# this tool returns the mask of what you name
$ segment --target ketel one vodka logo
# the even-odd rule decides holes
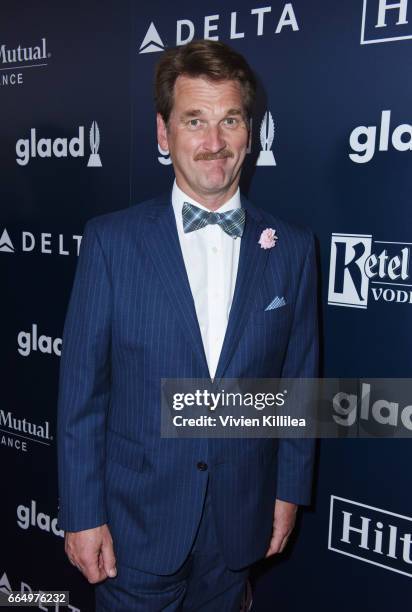
[[[85,130],[84,126],[79,126],[77,134],[71,138],[64,137],[48,138],[44,137],[38,138],[37,130],[33,127],[30,131],[30,137],[26,139],[19,139],[16,143],[16,161],[19,166],[27,166],[32,158],[65,158],[69,157],[78,158],[85,158],[85,148],[84,144],[85,136]],[[99,153],[100,141],[100,132],[96,121],[93,121],[90,129],[89,136],[90,152],[87,165],[89,167],[101,167],[102,165]]]
[[[399,514],[361,503],[332,495],[330,505],[330,515],[328,549],[335,552],[357,559],[412,578],[412,517]]]
[[[329,279],[328,304],[360,308],[367,308],[369,295],[377,302],[412,303],[412,294],[410,278],[410,243],[378,241],[373,241],[371,235],[346,234],[332,233]]]
[[[264,115],[261,125],[260,132],[260,139],[261,149],[256,164],[258,166],[275,166],[276,162],[271,148],[274,140],[275,128],[273,119],[269,110]]]

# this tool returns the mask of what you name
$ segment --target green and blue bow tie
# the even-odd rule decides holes
[[[244,230],[245,218],[245,209],[241,208],[233,209],[223,213],[206,211],[186,202],[185,201],[182,210],[183,226],[184,232],[188,233],[202,228],[209,224],[212,225],[216,224],[220,226],[224,232],[235,239],[242,236]]]

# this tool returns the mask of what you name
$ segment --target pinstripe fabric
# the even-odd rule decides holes
[[[208,370],[198,323],[178,239],[170,198],[166,196],[124,210],[95,218],[87,223],[64,329],[58,404],[59,527],[72,532],[109,522],[119,563],[157,574],[171,574],[182,564],[190,548],[198,525],[208,477],[217,532],[227,564],[232,570],[247,565],[264,555],[271,533],[274,497],[301,503],[309,502],[314,444],[304,440],[169,440],[160,438],[160,378],[207,378]],[[317,341],[314,242],[309,231],[298,229],[254,208],[246,199],[241,200],[247,216],[241,246],[238,275],[229,322],[215,377],[311,377],[317,375]],[[275,226],[279,239],[275,248],[264,250],[256,243],[263,229]],[[285,306],[264,311],[275,296],[284,296]],[[199,460],[208,463],[208,471],[197,470]]]

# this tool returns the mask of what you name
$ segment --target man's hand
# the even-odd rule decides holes
[[[89,582],[93,584],[102,581],[108,577],[115,577],[117,573],[116,566],[116,561],[113,546],[113,541],[107,523],[95,528],[74,532],[65,532],[65,551],[71,563],[75,566],[82,572]]]
[[[274,511],[274,516],[272,536],[270,544],[265,556],[265,558],[277,553],[281,553],[284,549],[287,543],[289,537],[294,527],[296,518],[296,514],[298,506],[292,503],[276,499]]]

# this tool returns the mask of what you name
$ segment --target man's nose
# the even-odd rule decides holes
[[[205,148],[210,151],[215,153],[225,148],[226,146],[226,142],[223,136],[222,129],[219,125],[209,125],[206,131],[204,145]]]

